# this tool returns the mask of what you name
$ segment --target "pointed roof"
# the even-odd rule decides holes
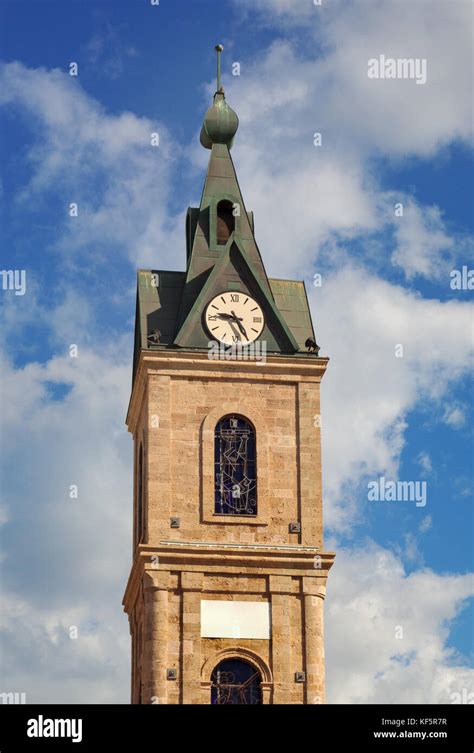
[[[220,84],[220,53],[223,48],[218,44],[218,84],[213,103],[206,114],[201,132],[201,144],[211,151],[199,208],[188,208],[186,219],[187,272],[173,272],[140,270],[138,280],[136,325],[135,332],[135,366],[140,350],[170,348],[208,349],[209,335],[203,325],[204,310],[209,300],[219,293],[230,290],[244,292],[257,299],[265,313],[265,327],[260,338],[266,341],[267,351],[284,355],[306,354],[305,342],[308,337],[315,338],[304,282],[269,279],[254,234],[253,213],[246,209],[230,151],[238,125],[238,117],[226,102],[224,91]],[[226,241],[218,236],[218,223],[223,205],[232,217]],[[150,333],[159,331],[159,343]]]
[[[204,287],[209,290],[207,283],[210,273],[219,264],[213,276],[214,281],[219,269],[219,280],[223,289],[231,289],[227,286],[244,282],[239,271],[231,261],[231,248],[235,256],[236,248],[247,275],[247,284],[254,278],[253,287],[260,289],[270,309],[274,308],[273,295],[253,231],[253,216],[246,209],[231,156],[228,147],[223,144],[213,144],[199,209],[195,215],[196,220],[191,241],[186,277],[178,320],[180,330],[177,334],[176,343],[182,346],[181,329],[193,308],[198,304],[198,298]],[[217,243],[217,209],[220,201],[227,201],[232,204],[235,216],[235,229],[231,234],[225,247]],[[280,326],[285,329],[283,319]]]

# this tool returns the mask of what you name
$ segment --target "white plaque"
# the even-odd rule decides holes
[[[212,638],[270,639],[270,606],[268,602],[237,601],[221,600],[201,600],[201,637]]]

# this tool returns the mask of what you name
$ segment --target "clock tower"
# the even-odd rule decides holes
[[[129,619],[132,642],[131,703],[182,704],[300,704],[325,702],[323,612],[327,577],[335,555],[324,550],[322,511],[320,385],[328,360],[318,354],[304,282],[269,278],[255,238],[253,213],[246,209],[230,153],[239,122],[220,85],[220,54],[223,48],[218,44],[218,81],[213,103],[205,115],[200,142],[211,153],[199,207],[188,208],[185,225],[186,271],[138,270],[133,382],[127,422],[134,444],[133,560],[123,603]]]

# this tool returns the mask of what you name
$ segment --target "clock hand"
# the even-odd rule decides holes
[[[241,323],[242,319],[240,319],[236,316],[234,311],[232,311],[232,316],[233,314],[234,319],[238,326],[241,332],[246,338],[248,341],[248,336],[244,327]]]
[[[237,323],[241,332],[245,337],[247,340],[249,339],[246,331],[244,327],[240,322],[241,321],[237,321]]]

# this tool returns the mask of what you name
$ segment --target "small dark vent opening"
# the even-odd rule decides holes
[[[233,214],[233,204],[229,201],[223,200],[218,203],[217,210],[217,241],[218,245],[225,245],[229,239],[230,236],[235,229],[235,218]]]

